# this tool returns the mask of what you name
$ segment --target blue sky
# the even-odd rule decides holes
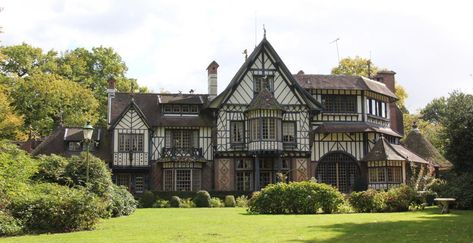
[[[23,42],[49,50],[63,51],[77,47],[111,46],[118,52],[129,67],[128,75],[155,92],[163,90],[174,92],[193,89],[200,93],[207,93],[207,80],[205,68],[214,59],[220,64],[218,78],[219,92],[224,89],[244,60],[243,49],[253,50],[256,36],[258,42],[262,37],[262,24],[266,26],[268,38],[293,74],[302,69],[307,73],[327,74],[338,63],[335,45],[329,43],[339,37],[340,57],[355,56],[370,57],[377,66],[395,71],[397,81],[407,89],[409,96],[407,103],[409,109],[414,112],[436,97],[447,95],[454,90],[473,93],[473,13],[473,3],[466,1],[252,1],[113,1],[109,0],[95,1],[22,1],[6,0],[1,3],[0,23],[4,32],[0,37],[3,45],[19,44]]]

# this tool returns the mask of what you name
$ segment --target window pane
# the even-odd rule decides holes
[[[191,170],[176,170],[176,191],[190,191],[191,189]]]
[[[251,191],[253,186],[253,173],[249,171],[241,171],[236,173],[236,189],[239,191]]]
[[[173,170],[164,170],[164,191],[173,191],[173,181],[174,183],[173,174]]]
[[[237,121],[239,122],[236,122],[235,121],[230,123],[231,135],[231,142],[234,143],[242,143],[244,135],[243,122]]]
[[[295,142],[295,123],[293,122],[283,122],[282,134],[283,136],[283,142]]]
[[[143,176],[136,176],[135,179],[135,192],[138,193],[143,193],[144,189],[144,180]]]

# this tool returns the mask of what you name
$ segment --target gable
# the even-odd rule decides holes
[[[146,130],[150,128],[142,112],[138,107],[134,101],[132,100],[129,105],[122,113],[111,127],[111,129],[116,128],[123,129],[127,129]]]
[[[280,58],[266,39],[263,39],[248,58],[239,70],[226,89],[210,103],[210,108],[218,108],[225,104],[242,105],[249,105],[255,96],[254,87],[254,76],[273,76],[273,94],[276,100],[282,105],[304,105],[313,110],[320,110],[321,105],[297,83]]]

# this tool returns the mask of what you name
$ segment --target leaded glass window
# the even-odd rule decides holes
[[[339,113],[356,113],[357,111],[357,96],[353,95],[322,95],[322,104],[323,104],[325,108],[324,112]]]
[[[244,125],[243,121],[232,121],[230,122],[231,138],[231,143],[243,143],[244,141]]]
[[[130,152],[128,151],[143,152],[144,150],[144,135],[142,134],[133,134],[119,133],[118,138],[118,148],[119,152]]]

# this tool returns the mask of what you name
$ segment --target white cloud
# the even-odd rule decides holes
[[[192,88],[202,93],[206,92],[206,67],[213,59],[219,63],[219,90],[223,90],[243,62],[242,50],[252,50],[255,44],[255,14],[257,23],[258,41],[262,38],[262,24],[266,24],[268,38],[293,73],[301,69],[308,73],[329,73],[337,61],[335,46],[328,43],[338,37],[341,57],[358,55],[368,57],[371,53],[374,63],[397,72],[398,81],[409,91],[408,107],[412,110],[418,109],[435,97],[446,95],[455,89],[471,93],[473,88],[473,81],[470,75],[473,71],[473,29],[469,26],[473,21],[469,1],[440,2],[430,1],[251,1],[114,1],[110,0],[94,1],[21,1],[7,0],[2,3],[4,10],[0,15],[0,24],[6,32],[0,36],[4,45],[18,44],[24,42],[47,49],[53,48],[60,51],[77,47],[111,46],[122,56],[129,68],[129,76],[137,78],[139,83],[157,91],[161,89],[186,92]]]

